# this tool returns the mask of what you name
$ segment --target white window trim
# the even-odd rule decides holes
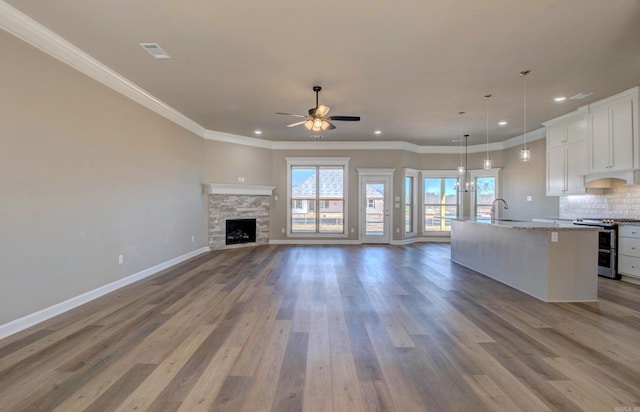
[[[462,182],[462,178],[460,174],[457,170],[437,170],[429,169],[420,171],[420,182],[419,186],[420,194],[419,200],[420,200],[419,206],[422,220],[424,220],[424,179],[432,177],[457,178],[459,182]],[[426,231],[424,227],[425,225],[423,221],[420,226],[420,233],[424,236],[448,236],[449,231]],[[457,217],[458,219],[462,218],[461,214],[463,213],[463,197],[462,193],[458,193],[457,200]]]
[[[500,179],[499,179],[501,168],[494,168],[490,169],[477,169],[469,170],[469,174],[471,181],[475,183],[476,177],[495,177],[495,189],[496,193],[494,197],[499,198],[501,197],[500,184]],[[470,198],[470,204],[469,217],[475,220],[476,212],[476,195],[474,191]]]
[[[417,235],[418,231],[418,211],[419,207],[418,200],[418,194],[420,186],[420,171],[415,169],[405,168],[403,180],[402,191],[402,202],[403,214],[402,212],[403,223],[402,227],[404,236],[413,236]],[[405,182],[406,177],[413,177],[412,198],[412,227],[410,232],[404,232],[404,230],[406,223],[404,220],[405,216],[404,211],[404,207],[406,203],[406,199]]]
[[[286,208],[287,212],[287,228],[286,232],[287,237],[292,237],[307,238],[311,237],[316,238],[348,238],[348,192],[348,166],[350,157],[285,157],[287,164],[287,204]],[[344,206],[343,229],[343,233],[292,233],[291,228],[291,170],[292,166],[342,166],[344,169],[343,180],[343,198]]]

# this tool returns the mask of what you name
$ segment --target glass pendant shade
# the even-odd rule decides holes
[[[483,167],[485,169],[491,169],[492,167],[492,160],[489,158],[488,158],[484,160]]]
[[[531,157],[530,153],[530,149],[527,147],[525,147],[521,149],[520,156],[520,160],[524,162],[525,162],[529,161]]]
[[[459,165],[461,166],[458,166],[458,173],[462,175],[463,174],[465,173],[465,167],[463,165]]]

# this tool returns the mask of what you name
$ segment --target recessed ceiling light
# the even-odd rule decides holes
[[[497,125],[504,126],[508,124],[508,122],[506,121],[501,121],[497,123],[499,124]]]
[[[593,94],[593,92],[582,91],[575,95],[570,97],[570,99],[575,99],[573,100],[582,99],[589,96]]]
[[[262,131],[260,130],[254,130],[254,134],[259,135],[263,134],[262,133]]]
[[[157,59],[169,59],[172,57],[156,43],[139,43],[140,46],[144,49],[152,56]]]
[[[382,133],[381,130],[376,130],[375,129],[374,134],[379,135]]]
[[[556,102],[562,102],[566,100],[567,99],[566,96],[559,96],[552,99]]]

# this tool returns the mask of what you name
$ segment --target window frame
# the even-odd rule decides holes
[[[348,193],[349,195],[348,187],[349,163],[350,157],[285,157],[287,165],[287,203],[286,208],[287,212],[286,237],[343,238],[348,237]],[[343,169],[343,232],[322,233],[318,232],[300,232],[298,233],[292,232],[292,212],[291,208],[292,202],[292,181],[291,176],[293,167],[335,167],[340,165]],[[321,200],[318,193],[316,193],[316,200],[319,206]]]
[[[441,236],[450,234],[450,231],[427,231],[425,228],[425,223],[424,219],[425,209],[424,186],[424,180],[427,178],[456,178],[458,182],[461,182],[461,176],[457,170],[421,170],[419,174],[420,178],[419,179],[420,183],[419,187],[420,195],[420,202],[419,206],[421,219],[420,232],[422,236]],[[463,197],[462,193],[458,192],[457,195],[456,210],[457,208],[456,218],[461,219]]]
[[[413,169],[405,168],[404,172],[402,189],[403,225],[403,236],[410,236],[417,235],[418,219],[418,195],[420,184],[419,185],[420,175],[420,171]],[[412,178],[411,193],[410,205],[411,207],[411,231],[406,231],[407,224],[406,219],[406,213],[405,209],[407,204],[406,181],[407,178]]]

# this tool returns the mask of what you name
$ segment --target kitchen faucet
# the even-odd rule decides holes
[[[495,207],[497,202],[502,201],[504,204],[504,210],[509,209],[508,205],[505,199],[500,198],[496,198],[492,203],[490,213],[491,218],[491,222],[494,222],[495,220]]]

